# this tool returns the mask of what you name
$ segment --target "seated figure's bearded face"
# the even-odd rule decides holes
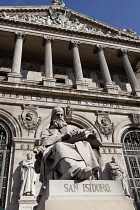
[[[66,123],[64,119],[63,113],[61,112],[57,112],[54,116],[52,120],[53,124],[56,128],[60,129],[66,125]]]

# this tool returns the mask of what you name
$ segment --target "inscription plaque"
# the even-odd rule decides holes
[[[57,196],[70,195],[93,195],[124,195],[124,194],[121,183],[120,181],[108,180],[87,180],[83,181],[65,180],[58,180],[60,181],[54,180],[50,180],[49,183],[49,196],[53,196],[59,195]]]

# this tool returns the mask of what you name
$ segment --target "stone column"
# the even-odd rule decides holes
[[[44,67],[44,72],[43,85],[46,86],[55,86],[55,81],[56,81],[53,77],[53,72],[52,57],[52,44],[53,38],[51,37],[44,36],[43,45],[45,49]]]
[[[132,89],[132,91],[135,95],[140,96],[140,87],[137,80],[131,65],[129,60],[128,57],[128,51],[123,49],[122,49],[118,56],[120,57],[121,56],[122,58],[124,67],[129,81]]]
[[[117,87],[114,86],[112,82],[110,74],[107,63],[105,58],[104,51],[104,46],[100,45],[97,45],[94,51],[94,53],[98,53],[99,59],[99,63],[101,71],[101,72],[103,79],[105,87],[105,90],[109,93],[116,93],[117,91]]]
[[[69,49],[72,50],[73,62],[73,68],[75,76],[76,81],[76,85],[77,89],[87,89],[87,84],[84,80],[83,75],[81,63],[79,52],[79,49],[78,49],[80,42],[72,40],[69,46]]]
[[[16,83],[21,81],[21,73],[20,75],[21,67],[22,52],[24,37],[25,39],[25,33],[19,32],[15,32],[15,47],[13,59],[12,69],[11,73],[8,74],[8,81],[11,82],[16,82]]]

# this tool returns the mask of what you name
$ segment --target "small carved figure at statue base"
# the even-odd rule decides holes
[[[32,154],[27,154],[27,159],[22,161],[21,166],[21,184],[20,197],[23,196],[35,196],[35,189],[36,175],[34,169],[34,162],[32,158]]]
[[[120,180],[122,184],[122,186],[124,190],[126,196],[130,197],[130,195],[128,185],[127,180],[125,176],[123,171],[117,162],[116,163],[115,157],[112,157],[112,159],[110,163],[109,164],[109,168],[112,181],[113,180]]]

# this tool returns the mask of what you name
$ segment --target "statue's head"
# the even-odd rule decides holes
[[[66,123],[64,119],[64,112],[62,108],[60,107],[56,107],[52,110],[51,119],[51,125],[52,125],[56,128],[60,129],[66,125]]]
[[[28,153],[27,155],[27,159],[30,160],[32,159],[32,154]]]
[[[116,163],[115,162],[115,158],[116,157],[112,156],[112,162]]]

